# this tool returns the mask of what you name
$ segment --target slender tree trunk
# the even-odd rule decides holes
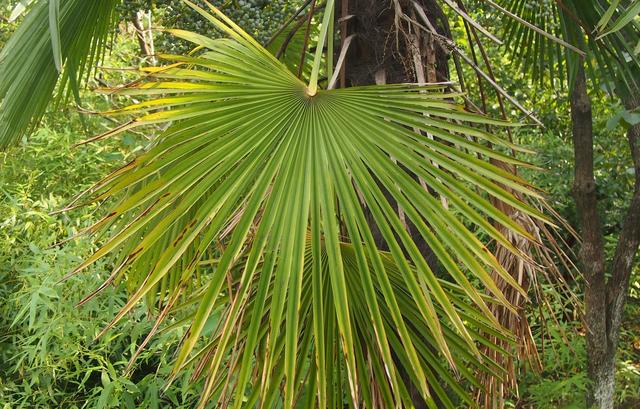
[[[607,307],[610,318],[608,338],[614,351],[617,347],[621,323],[628,290],[631,273],[640,242],[640,124],[628,128],[627,137],[635,173],[635,180],[634,193],[622,226],[622,230],[612,264],[611,277],[607,290]],[[635,94],[624,99],[625,107],[629,110],[637,109],[640,105],[640,89]]]
[[[598,401],[598,407],[606,408],[605,402],[612,402],[614,379],[614,374],[611,368],[606,339],[606,301],[605,260],[601,218],[597,211],[596,183],[594,173],[593,138],[591,101],[587,93],[587,85],[583,66],[581,66],[576,77],[574,87],[571,92],[571,110],[575,164],[575,175],[573,191],[578,212],[582,238],[582,247],[580,251],[580,258],[586,283],[585,294],[585,321],[587,325],[587,335],[588,373],[593,382],[592,390],[588,398],[590,406]]]
[[[587,337],[588,373],[591,383],[587,397],[587,406],[599,409],[613,409],[614,405],[616,361],[616,353],[631,272],[640,241],[640,125],[632,126],[627,133],[636,176],[634,193],[624,222],[612,263],[607,263],[604,250],[604,241],[600,216],[597,211],[596,181],[594,175],[593,138],[591,102],[588,96],[584,68],[580,67],[571,95],[571,108],[575,162],[574,194],[583,242],[580,254],[582,269],[586,281],[585,296],[585,321],[587,328]],[[624,101],[628,109],[635,109],[640,103],[636,97],[629,97]],[[607,270],[612,274],[608,281],[606,276]]]
[[[156,65],[157,61],[155,55],[153,36],[153,33],[151,29],[151,13],[143,11],[135,11],[131,20],[133,26],[135,30],[141,54],[144,58],[148,59],[152,65]],[[149,27],[145,29],[145,19],[146,19]]]

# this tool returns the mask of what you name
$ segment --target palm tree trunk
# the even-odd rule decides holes
[[[346,26],[347,31],[342,38],[355,33],[356,37],[350,48],[345,64],[344,75],[346,86],[369,85],[379,83],[403,83],[448,81],[449,77],[448,53],[441,49],[433,46],[433,40],[429,34],[409,27],[405,21],[398,21],[394,4],[400,5],[402,12],[409,13],[414,9],[412,0],[342,0],[341,10],[343,16],[352,15]],[[433,0],[417,0],[441,35],[451,37],[447,19],[439,5]],[[437,270],[437,263],[433,254],[411,222],[407,220],[406,225],[419,249],[431,267]],[[368,215],[369,223],[379,248],[384,250],[388,249],[372,217]],[[396,203],[388,193],[387,198],[390,203]],[[404,213],[395,205],[402,219]]]
[[[410,13],[414,8],[413,2],[405,0],[342,0],[340,18],[352,15],[347,24],[342,23],[343,38],[355,33],[355,39],[350,48],[343,72],[343,86],[354,86],[387,83],[403,83],[447,81],[449,77],[448,60],[449,56],[443,50],[433,46],[433,40],[428,33],[410,28],[406,21],[396,20],[397,13],[396,4],[403,12]],[[405,218],[403,211],[387,191],[387,200],[393,204],[415,243],[433,270],[438,271],[437,262],[433,253],[411,221]],[[417,0],[440,34],[450,37],[447,20],[440,6],[434,0]],[[365,209],[369,225],[376,241],[377,246],[382,250],[389,250],[370,212]],[[410,378],[404,377],[416,409],[428,408],[416,388],[412,387]]]
[[[449,51],[442,47],[434,36],[397,18],[398,9],[416,20],[414,3],[410,0],[342,0],[342,17],[354,15],[349,21],[348,33],[343,32],[343,38],[352,34],[358,35],[356,41],[350,48],[345,68],[343,86],[366,85],[377,83],[444,82],[449,81]],[[538,363],[536,347],[524,311],[525,299],[502,280],[497,280],[507,297],[519,311],[517,315],[502,309],[493,311],[503,325],[512,330],[519,340],[518,357]],[[505,381],[490,377],[484,379],[484,390],[478,394],[479,402],[487,408],[501,407],[510,392],[517,389],[514,359],[495,355],[496,360],[503,363],[508,375]],[[498,250],[500,262],[526,289],[534,268],[506,249]],[[432,0],[417,1],[423,9],[432,26],[440,35],[450,39],[451,35],[447,17],[436,1]],[[431,251],[411,222],[407,221],[406,226],[412,237],[431,266],[437,272],[437,263]],[[529,218],[515,211],[506,209],[507,213],[511,214],[529,231],[534,233],[535,226]],[[530,254],[530,242],[517,235],[510,235],[510,240],[525,254]],[[386,245],[372,217],[369,217],[369,224],[380,248],[386,250]],[[417,409],[427,407],[415,391],[411,391]],[[505,164],[495,164],[515,173],[514,168]],[[403,218],[402,209],[396,206],[399,216]],[[394,203],[389,194],[387,200]]]

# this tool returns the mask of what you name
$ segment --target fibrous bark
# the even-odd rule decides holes
[[[410,27],[407,21],[398,18],[396,3],[404,13],[409,15],[414,8],[413,1],[407,0],[388,1],[372,0],[348,0],[348,13],[355,16],[349,20],[349,34],[356,33],[357,38],[350,51],[346,73],[346,85],[351,86],[375,84],[376,73],[380,70],[385,70],[387,83],[399,83],[416,82],[417,78],[411,50],[411,36],[416,35],[425,38],[424,45],[429,43],[428,34],[423,31]],[[450,37],[448,21],[439,5],[433,0],[418,0],[418,4],[424,9],[427,16],[440,35]],[[436,48],[429,54],[423,51],[423,58],[435,59],[436,81],[449,81],[448,53]]]
[[[376,83],[441,82],[450,81],[449,66],[450,51],[440,41],[451,38],[447,17],[435,0],[418,1],[418,5],[424,10],[428,23],[416,16],[414,1],[396,0],[381,1],[371,0],[349,0],[348,5],[342,0],[342,16],[353,15],[345,32],[346,23],[341,24],[342,37],[353,34],[357,36],[349,51],[344,77],[343,86],[367,85]],[[519,312],[515,314],[504,308],[495,308],[493,312],[504,327],[512,330],[519,340],[517,356],[537,362],[537,354],[525,313],[526,299],[516,290],[501,279],[495,274],[496,282]],[[507,375],[503,381],[489,376],[483,380],[484,390],[479,393],[479,399],[486,408],[496,408],[496,401],[501,405],[512,390],[516,389],[516,371],[513,358],[494,355],[493,359],[504,364]],[[506,249],[500,249],[497,256],[505,268],[526,289],[535,270],[530,262]],[[422,253],[435,270],[436,261],[428,247],[411,222],[407,221],[406,226]],[[511,209],[506,213],[512,215],[535,237],[536,226],[530,218]],[[528,239],[506,232],[511,242],[525,254],[530,254],[530,243]],[[372,218],[368,220],[380,249],[386,249],[386,245]],[[412,393],[417,408],[425,407],[416,393]],[[436,31],[437,35],[413,24],[411,20]],[[399,216],[403,218],[402,209],[396,206]],[[387,194],[387,200],[394,203],[391,196]],[[408,18],[399,18],[399,11]],[[516,172],[510,166],[507,171]],[[448,206],[443,198],[443,206]]]
[[[342,33],[342,38],[355,33],[356,37],[350,47],[345,63],[344,77],[346,86],[369,85],[379,83],[414,83],[419,81],[414,59],[416,51],[426,68],[427,72],[434,73],[435,77],[424,78],[430,82],[447,81],[449,77],[448,54],[441,49],[432,46],[433,42],[429,34],[417,29],[398,16],[398,6],[403,13],[410,13],[414,8],[413,2],[408,0],[342,0],[341,11],[343,16],[352,15],[347,24],[341,24],[342,29],[346,28],[347,32]],[[440,6],[434,0],[418,0],[428,17],[441,35],[451,37],[446,18]],[[432,268],[437,269],[435,257],[411,222],[407,220],[407,228],[419,249]],[[388,249],[372,217],[368,215],[368,220],[379,248],[383,250]],[[387,199],[391,204],[396,202],[387,191]],[[415,50],[416,38],[422,49]],[[396,208],[402,218],[402,209]]]

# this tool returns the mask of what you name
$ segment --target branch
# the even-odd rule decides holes
[[[334,89],[341,73],[344,67],[344,63],[346,56],[347,52],[352,41],[356,34],[352,34],[346,38],[340,52],[335,71],[330,81],[327,89]]]
[[[525,108],[512,96],[502,87],[473,62],[452,40],[438,33],[427,17],[423,8],[415,1],[412,1],[420,18],[427,26],[422,25],[412,20],[407,15],[403,16],[418,27],[427,32],[432,34],[437,41],[437,44],[450,52],[454,52],[458,55],[472,68],[490,84],[495,90],[501,94],[517,108],[526,115],[526,118],[530,118],[537,124],[544,127],[544,125],[536,118],[534,114]]]
[[[340,26],[341,44],[341,48],[344,49],[346,44],[346,39],[348,36],[348,30],[349,8],[349,0],[341,0],[341,15],[339,21]],[[346,88],[346,64],[343,64],[339,70],[339,79],[341,88]]]
[[[275,56],[280,59],[286,50],[289,44],[297,32],[307,21],[307,15],[303,16],[299,16],[298,20],[292,29],[288,32],[287,36],[284,40]],[[325,4],[315,6],[315,13],[325,8],[326,4]]]
[[[315,12],[316,0],[312,0],[309,11],[307,19],[306,28],[303,46],[302,52],[300,58],[300,63],[298,69],[298,78],[302,77],[303,70],[307,52],[309,39],[311,28],[311,24],[313,16]]]
[[[296,23],[288,33],[276,54],[276,58],[280,58],[284,53],[289,44],[299,29],[303,26],[306,21],[306,16],[301,16]]]
[[[151,53],[149,49],[149,46],[146,40],[145,29],[138,13],[139,12],[134,12],[131,22],[136,32],[136,35],[141,53],[146,57],[150,57]]]
[[[304,4],[277,30],[265,44],[263,47],[268,48],[275,39],[298,17],[311,2],[313,0],[306,0]]]
[[[535,25],[530,23],[504,8],[500,6],[491,0],[484,0],[489,4],[503,13],[509,17],[515,20],[519,23],[525,26],[543,36],[569,49],[583,57],[587,54],[584,51],[553,35],[541,29]],[[561,0],[557,2],[563,7]]]
[[[607,332],[609,347],[614,348],[617,344],[622,317],[634,260],[640,245],[640,123],[629,128],[627,135],[632,159],[635,171],[635,186],[633,196],[625,217],[612,264],[611,278],[607,284],[607,311],[610,322]],[[640,97],[631,97],[624,100],[626,109],[634,109],[640,106]]]

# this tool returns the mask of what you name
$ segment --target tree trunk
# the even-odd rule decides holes
[[[343,0],[340,8],[342,16],[353,15],[348,21],[348,25],[342,24],[341,29],[347,28],[347,32],[342,33],[343,39],[352,34],[357,34],[350,48],[343,73],[343,86],[354,86],[387,83],[405,83],[449,81],[448,54],[433,45],[433,40],[429,34],[408,26],[406,21],[396,19],[396,11],[393,0]],[[437,259],[411,221],[405,218],[403,211],[388,192],[385,193],[387,200],[392,203],[415,243],[427,262],[434,271],[438,271]],[[432,24],[441,35],[450,37],[447,20],[440,6],[433,0],[418,0]],[[370,212],[365,209],[369,225],[379,248],[383,250],[389,250]],[[416,409],[424,409],[428,407],[408,377],[404,377]],[[410,15],[414,9],[412,1],[398,0],[397,4],[403,12]]]
[[[396,27],[396,15],[392,0],[342,0],[349,3],[348,13],[354,15],[348,26],[349,34],[356,33],[357,37],[349,52],[346,73],[347,86],[367,85],[376,84],[376,74],[383,70],[388,83],[399,83],[416,82],[417,78],[412,49],[414,46],[411,35],[418,36],[425,45],[429,43],[428,34],[423,31],[418,32],[414,29],[408,29],[404,20],[399,21],[400,27]],[[435,69],[435,78],[430,82],[449,81],[448,54],[436,47],[431,50],[427,47],[422,47],[418,50],[424,60],[435,60],[435,67],[426,67]],[[438,4],[433,0],[418,0],[432,24],[442,36],[451,37],[447,18]],[[410,15],[414,8],[412,1],[398,0],[399,5],[404,13]]]
[[[151,27],[151,12],[147,12],[139,10],[134,13],[131,22],[136,32],[136,36],[142,57],[148,60],[152,65],[156,65],[157,61],[155,55],[153,36],[153,33]],[[149,28],[145,28],[145,22],[143,21],[146,17],[148,21]]]
[[[580,259],[586,284],[584,300],[585,304],[585,322],[587,326],[587,338],[588,374],[593,383],[588,398],[588,406],[596,405],[600,408],[607,408],[606,402],[612,402],[614,379],[614,374],[611,368],[607,345],[605,261],[601,221],[597,209],[596,184],[594,172],[592,113],[591,102],[587,92],[587,86],[584,69],[581,64],[571,94],[571,110],[575,164],[575,175],[573,191],[579,218],[580,228],[583,242],[580,252]]]
[[[424,78],[423,82],[449,81],[448,54],[437,47],[433,47],[428,34],[408,27],[406,21],[402,20],[397,27],[396,12],[393,0],[342,0],[342,14],[353,15],[348,24],[347,33],[343,33],[343,37],[356,34],[345,62],[344,78],[346,86],[372,85],[378,83],[418,83],[419,72],[423,70],[433,73],[433,77]],[[433,0],[419,0],[432,23],[441,35],[450,37],[447,19],[439,5]],[[437,260],[411,221],[407,219],[406,226],[414,241],[432,269],[437,272]],[[384,251],[388,248],[371,215],[367,212],[367,218],[378,247]],[[413,9],[413,1],[399,0],[398,4],[405,13],[410,14]],[[391,203],[396,203],[388,192],[387,199]],[[403,211],[394,204],[402,219]],[[415,49],[416,38],[421,46]],[[414,52],[416,52],[419,60],[416,64]],[[427,65],[428,60],[434,63]]]
[[[613,409],[614,405],[616,363],[616,354],[620,330],[633,262],[640,242],[640,125],[633,126],[628,131],[628,139],[636,177],[634,193],[622,229],[612,262],[608,264],[605,259],[603,234],[601,220],[597,210],[596,181],[594,175],[593,137],[591,103],[588,95],[584,69],[581,65],[571,95],[571,108],[575,162],[574,194],[583,242],[580,254],[582,269],[586,282],[584,301],[585,305],[585,313],[588,372],[591,383],[587,396],[587,407],[599,409]],[[629,97],[625,99],[626,109],[635,109],[640,103],[637,97]],[[610,265],[611,278],[607,281],[605,272]]]
[[[608,336],[611,347],[615,351],[617,347],[620,329],[634,260],[640,244],[640,123],[627,129],[627,137],[635,173],[635,180],[634,193],[622,226],[622,229],[612,264],[611,275],[607,290],[607,306],[610,319]],[[637,109],[640,105],[640,89],[633,94],[624,98],[624,104],[627,110]]]

